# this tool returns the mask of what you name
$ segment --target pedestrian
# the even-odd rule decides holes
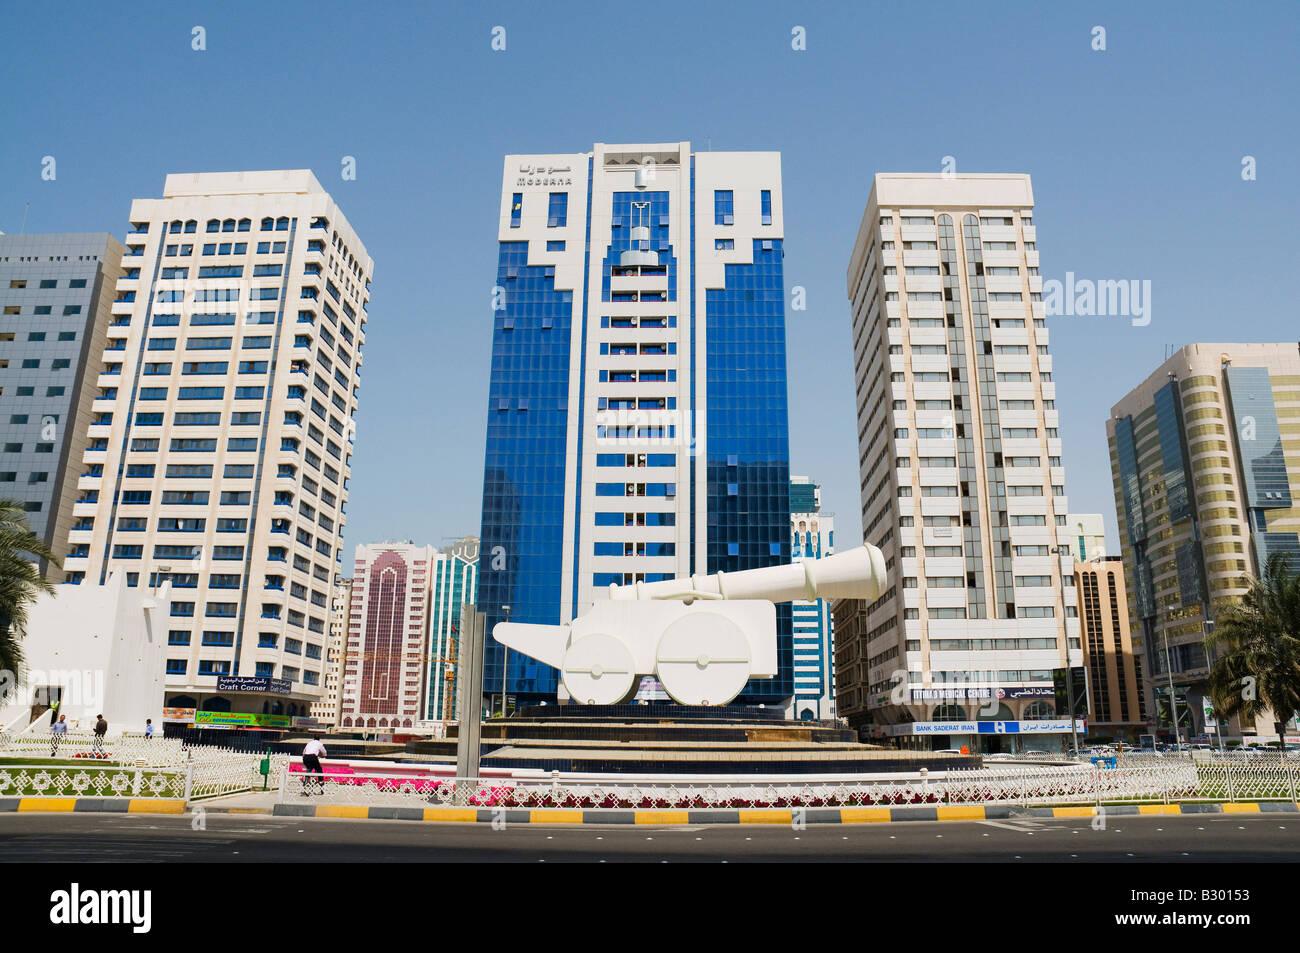
[[[146,741],[150,741],[154,735],[155,730],[151,719],[147,719],[144,733]]]
[[[303,784],[304,794],[311,794],[312,774],[319,774],[319,791],[323,796],[324,790],[325,773],[320,758],[327,755],[327,751],[318,738],[312,738],[304,747],[302,759],[304,771]]]
[[[56,757],[58,748],[66,736],[67,730],[66,715],[62,715],[51,725],[51,757]]]
[[[108,724],[102,713],[96,715],[97,719],[94,729],[92,752],[95,757],[100,758],[106,757],[104,750],[104,744],[105,738],[108,728]]]

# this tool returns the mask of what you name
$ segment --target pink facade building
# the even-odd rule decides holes
[[[357,546],[343,670],[340,727],[380,730],[408,729],[424,718],[429,644],[431,565],[437,554],[433,547],[394,542]]]

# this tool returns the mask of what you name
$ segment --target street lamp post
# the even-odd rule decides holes
[[[1182,751],[1181,735],[1178,720],[1178,711],[1174,686],[1167,633],[1167,628],[1162,634],[1166,659],[1166,672],[1169,685],[1170,702],[1177,750]]]
[[[1218,738],[1220,752],[1224,751],[1223,730],[1223,718],[1216,714],[1215,721],[1215,732]],[[1203,642],[1207,639],[1211,631],[1215,627],[1215,622],[1211,619],[1207,618],[1202,620],[1203,634]],[[1212,663],[1207,650],[1207,664]],[[1211,706],[1214,700],[1210,699]]]
[[[1079,756],[1079,746],[1077,730],[1077,724],[1072,663],[1069,654],[1068,635],[1067,633],[1066,670],[1066,680],[1067,686],[1066,690],[1067,700],[1070,709],[1072,742],[1075,758]]]
[[[1079,756],[1079,746],[1073,682],[1073,667],[1070,652],[1070,644],[1068,626],[1062,630],[1065,641],[1066,669],[1066,688],[1067,702],[1070,710],[1072,743],[1075,757]],[[1063,579],[1065,574],[1064,569],[1059,566],[1059,560],[1062,555],[1071,555],[1068,546],[1059,545],[1050,548],[1049,552],[1058,558],[1058,571]],[[1062,582],[1062,606],[1065,606],[1064,584]],[[1081,633],[1081,662],[1082,660],[1082,631]]]
[[[507,705],[506,698],[508,662],[510,648],[503,645],[502,685],[501,690],[501,712],[503,720],[506,716],[506,711]],[[511,605],[503,605],[501,608],[505,615],[504,621],[508,623],[511,609]]]

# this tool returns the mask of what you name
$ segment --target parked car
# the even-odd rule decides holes
[[[946,749],[939,749],[933,752],[934,754],[947,755],[959,755],[963,753],[959,749],[950,748]]]

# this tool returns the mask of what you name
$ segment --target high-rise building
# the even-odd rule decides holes
[[[791,604],[793,635],[794,675],[794,694],[790,710],[791,717],[803,720],[831,719],[835,716],[834,687],[834,639],[830,603],[825,600],[795,601]],[[822,558],[834,552],[834,515],[821,512],[820,487],[807,477],[792,475],[790,483],[790,527],[792,562]]]
[[[1210,661],[1203,641],[1218,609],[1240,598],[1273,552],[1285,553],[1293,571],[1300,571],[1300,371],[1300,350],[1295,343],[1200,343],[1181,348],[1114,406],[1107,427],[1121,546],[1129,591],[1133,640],[1143,659],[1160,731],[1172,738],[1171,687],[1183,738],[1205,729],[1202,699]],[[1227,731],[1276,738],[1271,716],[1250,725],[1234,721]]]
[[[310,715],[328,726],[339,725],[343,660],[346,652],[351,603],[352,579],[339,576],[332,585],[329,624],[329,637],[325,652],[325,665],[322,671],[323,692],[320,701],[310,704]]]
[[[608,584],[755,568],[789,561],[788,455],[780,155],[776,153],[693,152],[685,143],[596,145],[590,153],[506,156],[503,173],[484,483],[478,603],[490,629],[499,621],[556,624],[571,619],[604,595]],[[556,671],[488,640],[484,692],[505,690],[521,701],[555,699],[561,688]],[[785,703],[792,693],[790,609],[778,606],[778,678],[750,682],[739,701]]]
[[[433,563],[430,602],[429,677],[425,718],[434,721],[454,721],[459,719],[457,683],[459,658],[462,605],[475,602],[477,591],[479,544],[477,537],[469,536],[441,549],[436,555]]]
[[[1068,535],[1074,546],[1073,551],[1077,561],[1092,561],[1107,558],[1107,549],[1103,517],[1101,513],[1073,514],[1067,514]]]
[[[93,405],[98,400],[111,401],[113,394],[103,397],[94,379],[99,375],[112,303],[120,276],[123,246],[108,234],[0,235],[0,439],[0,496],[24,502],[32,530],[58,557],[66,555],[78,480],[84,470],[94,475],[96,467],[82,464]],[[63,571],[46,560],[41,568],[49,582],[62,582]]]
[[[1059,747],[1070,726],[1052,718],[1052,670],[1081,660],[1052,361],[1041,291],[1030,179],[1027,175],[877,174],[849,265],[847,282],[852,311],[864,538],[884,550],[891,585],[866,611],[865,633],[837,671],[840,712],[858,725],[883,724],[901,743],[992,750],[1009,741],[1003,733],[1034,735],[1029,747]],[[983,732],[1000,721],[999,734]]]
[[[372,262],[344,216],[309,170],[168,175],[162,198],[134,200],[106,345],[92,360],[102,361],[69,544],[72,549],[64,567],[69,583],[100,584],[110,571],[123,571],[132,587],[172,582],[166,681],[169,706],[303,716],[320,696],[333,581],[338,574]]]
[[[387,542],[357,546],[351,592],[351,608],[347,647],[344,659],[340,719],[340,727],[390,731],[395,728],[412,728],[425,717],[429,657],[430,587],[436,551],[432,546],[416,546],[409,542]]]
[[[1147,729],[1147,713],[1144,687],[1140,675],[1141,667],[1134,653],[1130,632],[1128,603],[1122,562],[1119,557],[1100,556],[1093,559],[1075,561],[1074,569],[1081,624],[1083,659],[1088,690],[1089,735],[1095,738],[1120,739],[1135,743]]]

